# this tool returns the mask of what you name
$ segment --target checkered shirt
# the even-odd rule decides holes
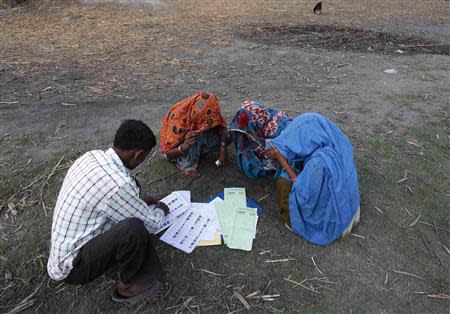
[[[129,171],[123,164],[119,157],[112,148],[105,151],[97,150],[88,152],[75,161],[68,171],[59,194],[53,216],[50,254],[47,266],[48,273],[52,279],[62,280],[68,276],[73,267],[72,263],[80,250],[88,241],[110,229],[115,224],[127,218],[134,217],[141,219],[151,234],[161,227],[165,215],[163,210],[156,208],[151,211],[144,201],[139,198],[140,189]]]

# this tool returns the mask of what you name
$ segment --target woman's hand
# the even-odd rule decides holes
[[[292,168],[288,161],[281,153],[273,144],[269,139],[269,144],[271,148],[270,153],[274,158],[278,160],[283,168],[287,173],[292,181],[294,181],[297,179],[297,175],[296,171]]]
[[[261,147],[255,150],[258,152],[259,152],[263,153],[266,157],[271,159],[274,160],[280,160],[284,158],[284,157],[277,148],[273,145],[271,141],[269,140],[268,142],[271,148],[272,149],[266,149]]]
[[[221,145],[220,148],[218,160],[218,166],[223,166],[226,160],[227,154],[227,149],[226,145]]]
[[[285,158],[284,157],[281,153],[273,144],[271,140],[268,141],[271,148],[268,153],[271,157],[268,158],[280,160]]]
[[[189,148],[193,146],[197,142],[197,138],[199,134],[199,132],[197,131],[189,131],[186,135],[185,139],[183,143],[184,144]]]

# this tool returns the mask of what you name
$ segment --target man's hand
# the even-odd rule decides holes
[[[157,202],[155,207],[163,210],[166,215],[169,213],[169,207],[165,204],[163,202],[159,202],[159,201]]]
[[[143,201],[148,205],[156,205],[158,202],[160,198],[160,197],[152,195],[151,195],[147,193],[142,198]]]

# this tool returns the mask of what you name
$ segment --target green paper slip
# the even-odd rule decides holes
[[[224,201],[227,202],[233,203],[236,207],[245,207],[247,206],[246,199],[246,193],[245,188],[225,188],[224,191]]]
[[[225,201],[224,202],[216,203],[215,205],[216,209],[216,213],[218,218],[221,230],[221,232],[223,236],[225,244],[228,243],[229,238],[231,231],[232,233],[232,228],[236,211],[236,209],[233,205],[233,204]]]
[[[257,209],[255,208],[240,207],[235,210],[234,220],[232,224],[232,230],[228,240],[227,246],[232,249],[238,249],[247,251],[251,251],[252,247],[253,240],[255,236],[256,225],[258,216],[257,215]]]

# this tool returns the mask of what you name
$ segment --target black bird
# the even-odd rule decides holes
[[[313,10],[314,14],[320,15],[321,14],[322,6],[322,2],[318,2],[315,6]]]

